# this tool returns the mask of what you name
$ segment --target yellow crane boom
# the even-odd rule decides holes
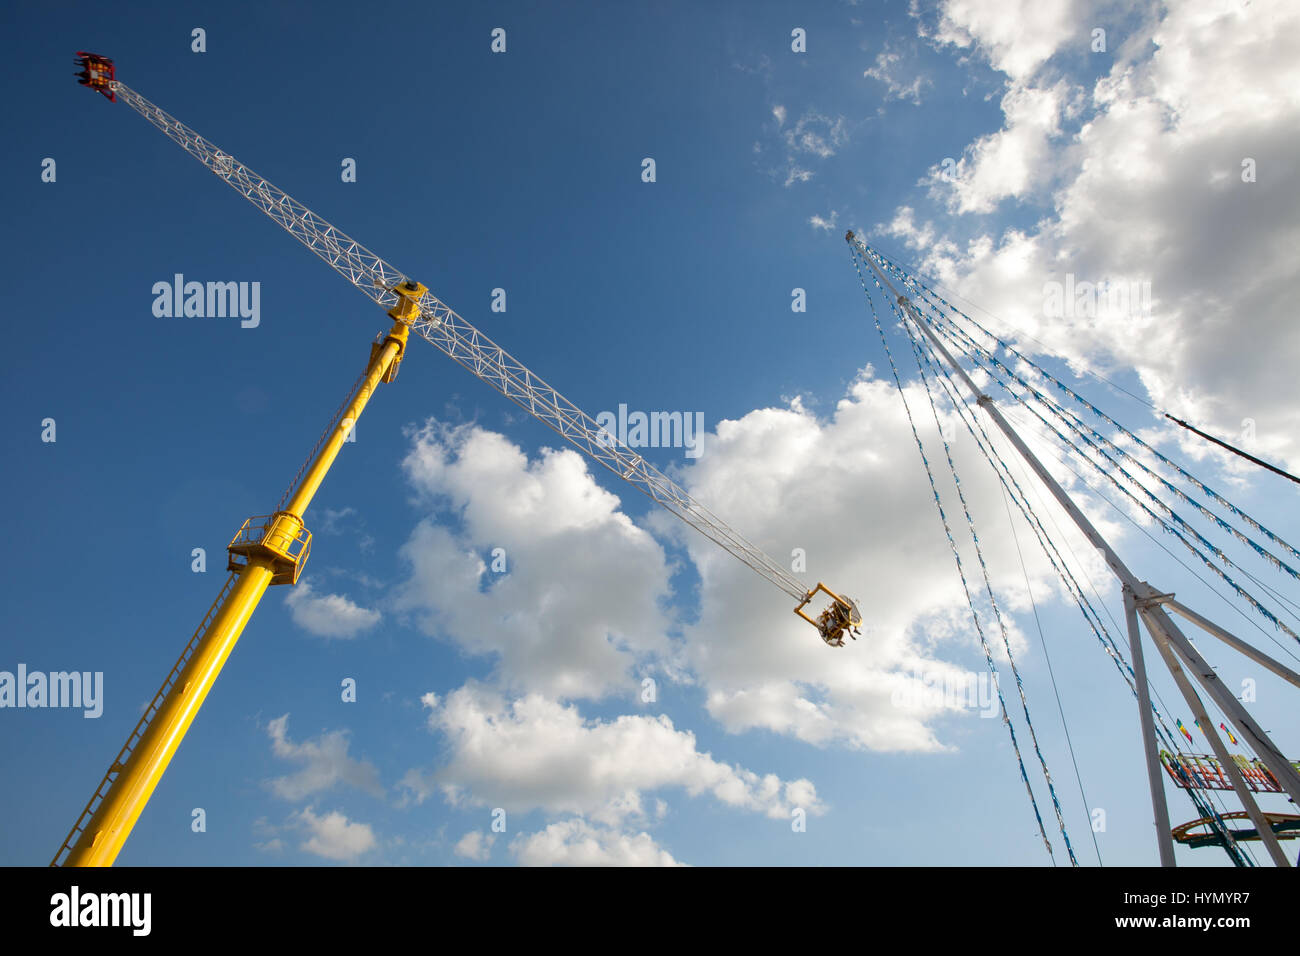
[[[379,382],[392,382],[410,331],[400,319],[373,352],[365,373],[345,409],[332,424],[327,439],[304,472],[287,504],[272,515],[246,519],[229,546],[229,576],[219,595],[116,758],[52,861],[52,865],[89,866],[112,865],[263,595],[271,585],[295,584],[310,553],[311,538],[302,517]]]

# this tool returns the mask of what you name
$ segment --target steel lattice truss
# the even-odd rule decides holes
[[[780,564],[712,514],[663,473],[600,426],[593,419],[429,292],[420,300],[420,317],[411,323],[411,328],[457,363],[521,407],[593,459],[638,489],[794,598],[802,601],[811,591]],[[360,291],[386,310],[398,304],[399,297],[391,290],[409,277],[225,152],[121,82],[113,82],[112,89],[125,102],[334,269]]]

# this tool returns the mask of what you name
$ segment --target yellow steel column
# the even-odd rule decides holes
[[[247,562],[183,670],[122,767],[115,764],[105,778],[118,773],[93,815],[78,837],[63,866],[110,866],[146,805],[256,607],[277,573],[284,571],[284,555],[266,556],[248,553]],[[389,312],[399,319],[381,346],[374,348],[366,376],[284,511],[300,519],[379,382],[391,381],[407,339],[408,327],[402,319],[409,317],[423,287],[412,286],[412,294],[401,294],[399,305]]]
[[[374,361],[364,381],[359,385],[352,402],[342,415],[337,426],[311,466],[301,480],[284,510],[298,516],[302,516],[338,454],[350,431],[366,406],[373,391],[384,377],[405,340],[406,327],[401,325],[402,341],[397,340],[395,334],[390,334]]]
[[[267,587],[274,572],[266,559],[254,558],[244,570],[162,707],[156,715],[64,864],[68,866],[110,866],[134,826]]]

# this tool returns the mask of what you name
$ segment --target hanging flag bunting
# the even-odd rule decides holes
[[[1235,746],[1238,742],[1230,729],[1221,722],[1219,726],[1227,735],[1230,741]]]
[[[1178,728],[1187,739],[1189,743],[1194,745],[1194,741],[1191,735],[1187,730],[1180,719],[1176,719],[1176,724]]]

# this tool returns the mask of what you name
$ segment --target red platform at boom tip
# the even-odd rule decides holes
[[[79,79],[79,84],[96,90],[115,103],[116,98],[112,86],[115,76],[113,61],[106,57],[84,51],[77,51],[76,65],[82,70],[75,74]]]

